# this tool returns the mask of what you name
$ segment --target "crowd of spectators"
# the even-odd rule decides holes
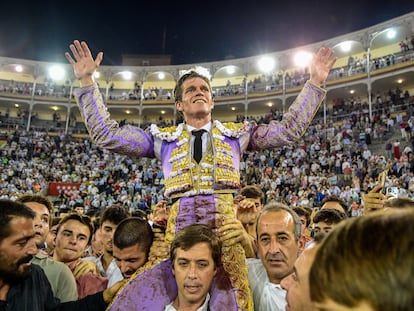
[[[255,307],[260,308],[262,293],[266,293],[266,277],[272,283],[282,287],[272,287],[272,296],[279,289],[281,303],[287,300],[291,308],[288,280],[283,282],[289,275],[284,272],[271,279],[264,260],[273,250],[263,236],[280,233],[268,223],[281,225],[285,236],[278,242],[286,251],[286,272],[293,267],[293,261],[300,252],[302,259],[308,249],[300,249],[301,244],[309,246],[313,243],[309,229],[316,242],[322,232],[326,234],[349,216],[356,217],[364,214],[363,195],[379,185],[380,176],[384,176],[384,192],[394,188],[392,193],[411,206],[413,202],[408,197],[414,197],[414,120],[411,95],[398,89],[394,92],[378,92],[373,98],[374,118],[369,117],[368,106],[358,98],[337,99],[328,110],[328,123],[322,122],[321,111],[299,142],[276,149],[245,152],[240,162],[241,182],[240,207],[247,201],[246,185],[257,185],[258,190],[249,201],[254,207],[247,216],[258,215],[253,234],[262,237],[256,241],[241,234],[236,234],[251,243],[252,257],[257,257],[248,263],[249,283],[253,293]],[[51,184],[59,184],[53,198],[57,215],[62,218],[68,210],[77,211],[61,219],[55,234],[53,259],[64,263],[70,267],[78,284],[80,268],[96,263],[96,276],[89,275],[92,284],[98,285],[96,277],[101,278],[103,289],[118,277],[113,269],[120,268],[120,259],[131,262],[131,251],[117,249],[115,235],[131,236],[117,231],[130,214],[126,211],[157,214],[157,209],[167,214],[169,209],[164,204],[164,178],[160,162],[155,159],[131,158],[100,149],[90,139],[88,135],[74,135],[70,132],[27,131],[16,123],[14,129],[0,132],[0,198],[23,202],[37,213],[35,228],[43,221],[46,230],[51,219],[39,219],[39,206],[26,204],[21,195],[36,194],[51,195]],[[103,253],[101,258],[81,258],[87,254],[82,249],[91,240],[100,240]],[[78,231],[81,235],[77,258],[65,258],[60,251],[68,245]],[[273,109],[265,116],[247,118],[259,124],[282,118],[281,111]],[[158,236],[157,242],[164,241],[160,222],[155,218],[149,217],[152,228],[147,224],[147,231]],[[382,205],[387,208],[402,207],[403,201],[389,200]],[[299,258],[291,277],[293,281],[302,265]],[[229,243],[225,237],[228,223],[221,227],[220,237]],[[93,231],[91,219],[81,215],[85,211],[98,224]],[[121,271],[126,279],[141,269],[136,265],[127,276]],[[368,202],[371,193],[366,196],[366,212],[374,206]],[[146,223],[145,215],[134,213],[141,218],[131,219]],[[157,125],[167,126],[172,124],[160,118]],[[52,122],[60,122],[60,114],[54,113]],[[246,229],[240,219],[236,231]],[[82,227],[82,219],[87,219],[89,230]],[[170,255],[173,263],[175,254],[174,241]],[[257,215],[258,207],[266,203],[266,208]],[[79,299],[88,293],[78,290]],[[136,94],[141,94],[139,85],[135,85]],[[147,127],[151,120],[144,120],[143,127]],[[372,195],[373,202],[382,200]],[[37,247],[46,247],[43,240]],[[152,249],[160,249],[155,242]],[[179,288],[179,277],[174,273]],[[301,291],[301,297],[305,297],[306,291]],[[291,214],[289,205],[296,213]],[[283,289],[288,291],[285,299]],[[242,242],[247,257],[246,245]],[[238,209],[237,217],[243,213]],[[307,300],[300,298],[299,304]],[[286,215],[293,220],[286,221]],[[92,242],[90,250],[95,251]],[[52,208],[48,208],[47,218]],[[265,274],[259,274],[262,268]]]
[[[393,113],[389,109],[394,106],[391,97],[376,101],[377,112],[371,123],[365,110],[350,115],[341,122],[325,125],[317,120],[312,124],[300,143],[278,149],[245,153],[241,162],[242,186],[254,184],[260,185],[266,196],[264,201],[278,200],[293,206],[319,207],[325,196],[334,194],[339,196],[347,202],[350,209],[356,209],[355,204],[361,205],[362,195],[371,189],[376,183],[378,174],[385,169],[389,169],[387,185],[399,187],[401,195],[414,197],[414,147],[411,141],[414,130],[410,97],[401,99],[401,112]],[[160,163],[155,159],[132,159],[100,149],[91,142],[88,136],[77,138],[62,132],[56,134],[18,129],[10,132],[5,132],[1,149],[0,180],[0,198],[9,198],[14,199],[23,193],[29,192],[48,194],[49,182],[80,183],[79,187],[59,188],[60,193],[54,200],[57,208],[70,209],[77,203],[84,204],[87,209],[99,211],[115,203],[120,204],[132,210],[151,210],[157,202],[164,199],[164,180]],[[400,131],[402,123],[406,124],[407,136]],[[375,140],[375,150],[371,150],[373,146]],[[269,120],[257,120],[263,122]]]

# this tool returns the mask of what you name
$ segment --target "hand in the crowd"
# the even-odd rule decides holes
[[[81,87],[90,85],[94,83],[93,75],[100,64],[103,58],[103,52],[99,52],[95,60],[93,58],[90,50],[86,42],[82,41],[74,40],[73,44],[70,45],[70,49],[72,52],[73,56],[68,52],[65,53],[65,56],[69,62],[73,67],[76,78],[80,80]]]
[[[92,261],[86,260],[84,261],[79,261],[79,263],[77,264],[75,269],[73,273],[75,277],[76,278],[80,276],[90,272],[94,274],[100,274],[97,267],[96,263]]]
[[[95,251],[91,254],[97,258],[102,256],[103,254],[103,249],[101,250],[97,250],[95,253]]]
[[[165,234],[162,229],[156,228],[153,229],[154,235],[153,243],[151,246],[149,254],[149,260],[152,260],[156,258],[168,258],[170,250],[170,245],[166,242],[165,241]]]
[[[221,227],[217,231],[218,234],[221,241],[225,247],[229,247],[234,245],[240,242],[246,253],[246,257],[256,257],[255,249],[255,245],[254,238],[249,235],[244,228],[242,224],[239,220],[235,219],[224,219]]]
[[[254,209],[256,212],[257,210],[255,203],[256,202],[250,201],[252,200],[242,199],[238,204],[238,210],[241,210]]]
[[[239,220],[244,224],[254,224],[258,211],[254,202],[246,199],[242,199],[244,200],[239,201],[236,207],[236,211],[237,219]]]
[[[240,201],[244,200],[246,197],[242,195],[238,195],[233,198],[233,203],[236,205],[238,205]]]
[[[104,253],[103,248],[99,249],[93,249],[93,251],[92,255],[98,258],[99,257],[101,257]]]
[[[310,81],[315,84],[319,86],[326,80],[331,69],[335,63],[337,59],[334,55],[333,49],[322,47],[318,51],[313,57],[310,67]]]
[[[162,200],[158,201],[154,209],[153,214],[154,222],[157,222],[167,220],[169,215],[167,204],[166,200]]]
[[[103,298],[105,302],[105,303],[109,304],[115,297],[118,292],[129,280],[128,279],[124,279],[122,280],[117,282],[113,285],[105,290],[103,293]]]
[[[313,220],[315,216],[319,210],[318,208],[313,208],[310,216],[310,224],[313,224]]]
[[[363,196],[364,212],[366,213],[380,209],[384,208],[384,204],[387,199],[387,197],[381,192],[382,188],[382,184],[378,184],[369,192]]]

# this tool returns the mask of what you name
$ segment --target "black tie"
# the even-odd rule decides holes
[[[196,162],[199,163],[202,157],[202,138],[201,138],[204,132],[206,132],[206,130],[202,129],[198,130],[193,130],[191,134],[195,136],[194,145],[194,150],[193,157]]]

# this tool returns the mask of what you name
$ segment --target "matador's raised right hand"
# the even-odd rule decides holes
[[[82,41],[74,40],[73,44],[70,45],[70,49],[72,52],[73,56],[68,52],[65,53],[65,56],[69,62],[73,67],[75,76],[80,82],[80,86],[83,87],[91,85],[94,83],[94,78],[93,76],[96,70],[99,66],[103,58],[103,52],[99,52],[96,58],[97,59],[93,59],[91,52],[86,42]]]

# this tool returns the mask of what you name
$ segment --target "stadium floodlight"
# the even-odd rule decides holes
[[[260,58],[258,62],[258,66],[261,72],[268,73],[272,71],[275,67],[275,60],[272,58],[268,56],[263,56],[265,57]]]
[[[390,39],[394,39],[396,36],[396,31],[393,29],[389,29],[387,32],[387,38]]]
[[[308,52],[304,51],[299,51],[301,52],[297,52],[294,56],[294,62],[297,67],[307,67],[312,59],[312,54]]]
[[[17,72],[21,73],[23,70],[23,69],[22,65],[16,65],[15,68],[16,72]]]
[[[124,80],[131,80],[132,76],[132,72],[128,71],[122,71],[124,72],[120,72],[120,73]]]
[[[352,41],[346,41],[342,42],[338,44],[342,52],[346,53],[350,51],[352,47]]]
[[[54,80],[55,81],[59,81],[64,79],[65,75],[65,71],[63,67],[59,65],[54,65],[49,68],[49,74],[50,78]]]
[[[235,66],[231,65],[227,66],[226,65],[226,70],[227,74],[231,75],[234,74],[236,69],[235,70]]]

